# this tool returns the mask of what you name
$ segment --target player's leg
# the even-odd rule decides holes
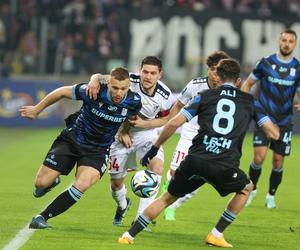
[[[205,183],[203,180],[195,180],[192,178],[190,178],[192,173],[189,168],[191,168],[190,163],[197,164],[197,161],[185,161],[186,164],[182,164],[180,168],[176,172],[174,177],[171,181],[167,191],[160,197],[153,201],[135,221],[129,230],[122,235],[118,242],[121,244],[133,244],[134,237],[148,226],[150,222],[154,220],[163,210],[165,208],[172,204],[179,197],[181,197],[190,192],[193,191]]]
[[[249,176],[251,180],[254,185],[254,189],[253,190],[250,194],[246,204],[247,207],[251,204],[257,193],[257,184],[259,180],[262,170],[262,166],[265,159],[267,155],[268,149],[269,141],[265,134],[261,129],[257,128],[254,132],[253,139],[254,152],[254,156],[253,160],[250,165],[249,170]]]
[[[79,154],[86,155],[77,161],[78,168],[76,172],[76,177],[75,181],[72,186],[63,192],[52,201],[47,207],[47,208],[38,215],[33,218],[29,226],[31,228],[39,229],[43,229],[49,227],[47,220],[56,216],[66,211],[78,201],[86,190],[87,190],[101,178],[106,170],[108,149],[97,149],[93,151],[90,149],[88,150],[83,150],[76,152]],[[73,159],[74,155],[69,155],[71,156],[60,157],[61,161],[63,158],[66,159],[59,164],[63,170],[62,173],[67,174],[71,171],[73,166],[68,166]],[[72,159],[69,162],[68,159]]]
[[[35,190],[33,191],[33,195],[37,198],[44,196],[46,193],[50,191],[56,186],[60,183],[60,172],[59,172],[44,165],[41,165],[35,179]]]
[[[131,205],[131,201],[130,198],[126,197],[127,191],[126,187],[124,183],[126,177],[117,179],[119,177],[113,175],[115,174],[111,174],[111,180],[110,178],[112,196],[115,201],[117,206],[115,214],[113,220],[113,225],[118,226],[122,225],[123,224],[123,220],[127,211],[128,211]]]
[[[248,199],[249,195],[252,190],[254,186],[252,182],[248,180],[247,176],[243,172],[239,170],[235,178],[237,180],[228,180],[222,184],[219,184],[220,188],[216,188],[222,196],[224,196],[241,187],[245,187],[241,191],[237,191],[231,199],[228,204],[225,210],[217,223],[210,233],[207,235],[206,242],[207,244],[222,247],[232,247],[232,245],[227,242],[224,238],[223,233],[228,226],[234,221],[241,210],[245,205]]]
[[[181,137],[178,143],[171,162],[170,167],[170,174],[169,181],[175,174],[176,169],[178,168],[181,162],[185,157],[188,153],[188,150],[191,144],[191,139],[181,136]],[[183,197],[178,198],[178,199],[167,208],[165,209],[164,214],[164,218],[171,221],[175,220],[176,209],[181,206],[190,199],[197,193],[197,190],[196,190],[192,192],[188,194],[187,194]],[[167,175],[167,181],[168,179],[168,173]],[[167,191],[167,186],[166,189]]]
[[[167,192],[166,191],[163,195],[154,201],[146,208],[142,214],[138,216],[129,230],[123,234],[121,238],[117,241],[121,244],[133,244],[134,237],[140,232],[146,228],[149,224],[152,221],[167,207],[178,198],[174,197],[176,196],[173,196]]]
[[[281,135],[280,136],[281,140],[273,141],[271,141],[271,143],[270,147],[273,151],[273,160],[272,158],[273,167],[270,175],[269,182],[269,188],[268,193],[266,197],[265,204],[267,208],[274,208],[276,207],[275,198],[275,194],[282,180],[283,174],[283,167],[285,155],[286,156],[290,155],[291,148],[292,132],[292,125],[287,125],[289,126],[282,127],[280,130]]]
[[[124,182],[127,174],[127,162],[132,160],[131,153],[129,155],[130,149],[125,148],[121,143],[115,142],[111,148],[109,160],[110,164],[108,171],[110,175],[110,181],[111,191],[112,197],[116,203],[116,211],[113,220],[113,225],[118,226],[123,225],[123,220],[127,211],[131,205],[131,200],[126,196],[127,192],[127,189]],[[135,162],[135,155],[133,152],[134,158]],[[131,164],[130,166],[134,168]]]

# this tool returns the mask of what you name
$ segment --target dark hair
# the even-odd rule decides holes
[[[231,57],[225,52],[223,51],[216,51],[212,53],[207,57],[206,62],[206,64],[209,68],[217,65],[221,59],[226,59]]]
[[[115,78],[116,80],[120,81],[125,80],[129,78],[129,73],[128,69],[127,69],[123,67],[116,67],[118,68],[113,68],[110,73],[110,76]]]
[[[148,56],[144,58],[141,63],[141,67],[142,69],[143,65],[147,64],[148,65],[153,65],[158,67],[159,71],[163,70],[162,69],[162,63],[160,59],[158,57],[154,56]]]
[[[295,31],[291,29],[287,29],[283,31],[280,33],[280,36],[285,33],[294,35],[297,41],[297,35]]]
[[[220,77],[221,81],[225,82],[227,81],[234,82],[239,78],[240,72],[240,66],[238,62],[234,59],[230,58],[226,59],[221,59],[216,68],[216,72],[219,77]]]

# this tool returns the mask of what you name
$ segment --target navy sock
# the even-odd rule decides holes
[[[216,226],[214,227],[221,233],[235,220],[236,216],[235,214],[231,212],[227,209],[223,212],[223,213],[218,222]]]
[[[278,187],[282,180],[283,170],[283,168],[273,168],[271,173],[269,181],[270,181],[269,186],[269,194],[271,195],[275,195],[276,191],[277,191]]]
[[[129,234],[133,237],[134,237],[145,228],[147,227],[150,222],[150,221],[147,217],[142,214],[143,215],[138,216],[138,217],[134,223],[128,231]]]
[[[80,199],[83,194],[83,193],[73,186],[72,187],[68,189],[59,195],[53,202],[49,204],[47,208],[41,213],[40,214],[47,220],[50,218],[54,217],[64,212],[70,208],[72,206]]]
[[[253,190],[257,189],[256,188],[257,183],[259,178],[261,174],[261,166],[259,165],[257,165],[253,162],[251,162],[249,170],[249,175],[250,179],[253,183],[254,184],[254,188]]]

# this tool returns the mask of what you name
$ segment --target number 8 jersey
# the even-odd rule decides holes
[[[241,155],[241,149],[244,138],[250,123],[254,118],[259,126],[270,119],[266,116],[260,116],[260,121],[256,116],[254,104],[254,98],[249,94],[243,92],[236,88],[233,84],[225,83],[224,85],[216,89],[211,89],[204,92],[200,95],[196,96],[191,104],[183,109],[181,113],[190,121],[194,116],[198,115],[198,122],[200,126],[199,132],[194,138],[188,154],[193,155],[206,160],[213,160],[218,162],[216,163],[225,166],[238,168]]]

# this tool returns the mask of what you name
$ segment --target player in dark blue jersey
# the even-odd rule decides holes
[[[155,143],[142,159],[142,164],[145,165],[151,158],[155,156],[160,146],[175,132],[177,128],[197,115],[200,128],[198,133],[193,140],[192,144],[186,157],[181,163],[170,183],[168,189],[164,194],[145,209],[142,215],[138,217],[132,227],[119,238],[119,243],[124,244],[132,244],[135,236],[163,211],[167,207],[179,198],[195,190],[205,183],[209,183],[218,191],[221,196],[225,196],[235,191],[235,193],[214,229],[208,235],[206,239],[206,243],[221,247],[232,247],[232,245],[226,242],[223,236],[223,232],[234,220],[246,202],[253,185],[244,172],[238,168],[241,155],[241,146],[250,122],[255,117],[254,98],[250,95],[241,91],[237,87],[240,82],[239,76],[240,70],[239,64],[233,59],[222,59],[216,67],[216,74],[223,86],[215,89],[210,89],[195,97],[192,103],[166,124],[164,129]],[[257,120],[259,125],[263,126],[269,136],[275,139],[279,137],[279,131],[277,126],[273,124],[267,116]]]
[[[260,81],[260,88],[256,104],[261,113],[268,115],[272,121],[280,127],[281,136],[279,141],[269,140],[263,131],[257,127],[254,133],[253,139],[254,153],[254,158],[250,165],[249,172],[250,178],[254,184],[254,189],[251,193],[246,205],[248,207],[256,196],[257,192],[256,186],[261,174],[262,165],[266,157],[269,146],[273,151],[273,166],[269,181],[269,189],[265,201],[266,208],[276,208],[274,197],[282,178],[283,170],[284,157],[289,155],[291,150],[292,128],[293,104],[295,93],[297,93],[298,104],[294,106],[300,112],[300,63],[292,54],[296,46],[297,36],[293,30],[288,29],[281,33],[279,41],[279,52],[263,58],[258,62],[253,71],[243,85],[241,89],[246,92],[249,92],[251,87],[258,81]]]
[[[77,162],[77,168],[75,181],[71,187],[62,193],[43,211],[38,215],[33,218],[29,226],[30,228],[41,229],[49,227],[47,220],[64,212],[77,202],[86,190],[87,190],[101,178],[105,172],[107,166],[109,149],[119,128],[125,120],[138,114],[142,106],[140,96],[136,93],[130,91],[129,73],[127,69],[119,67],[112,70],[108,84],[102,86],[96,100],[90,100],[85,93],[86,85],[81,84],[72,86],[66,86],[55,90],[48,95],[35,106],[25,106],[20,109],[21,116],[31,119],[35,119],[45,108],[63,98],[82,100],[83,104],[77,117],[73,124],[64,129],[54,142],[38,172],[35,182],[36,189],[34,192],[35,197],[41,197],[57,184],[60,175],[68,175]]]

